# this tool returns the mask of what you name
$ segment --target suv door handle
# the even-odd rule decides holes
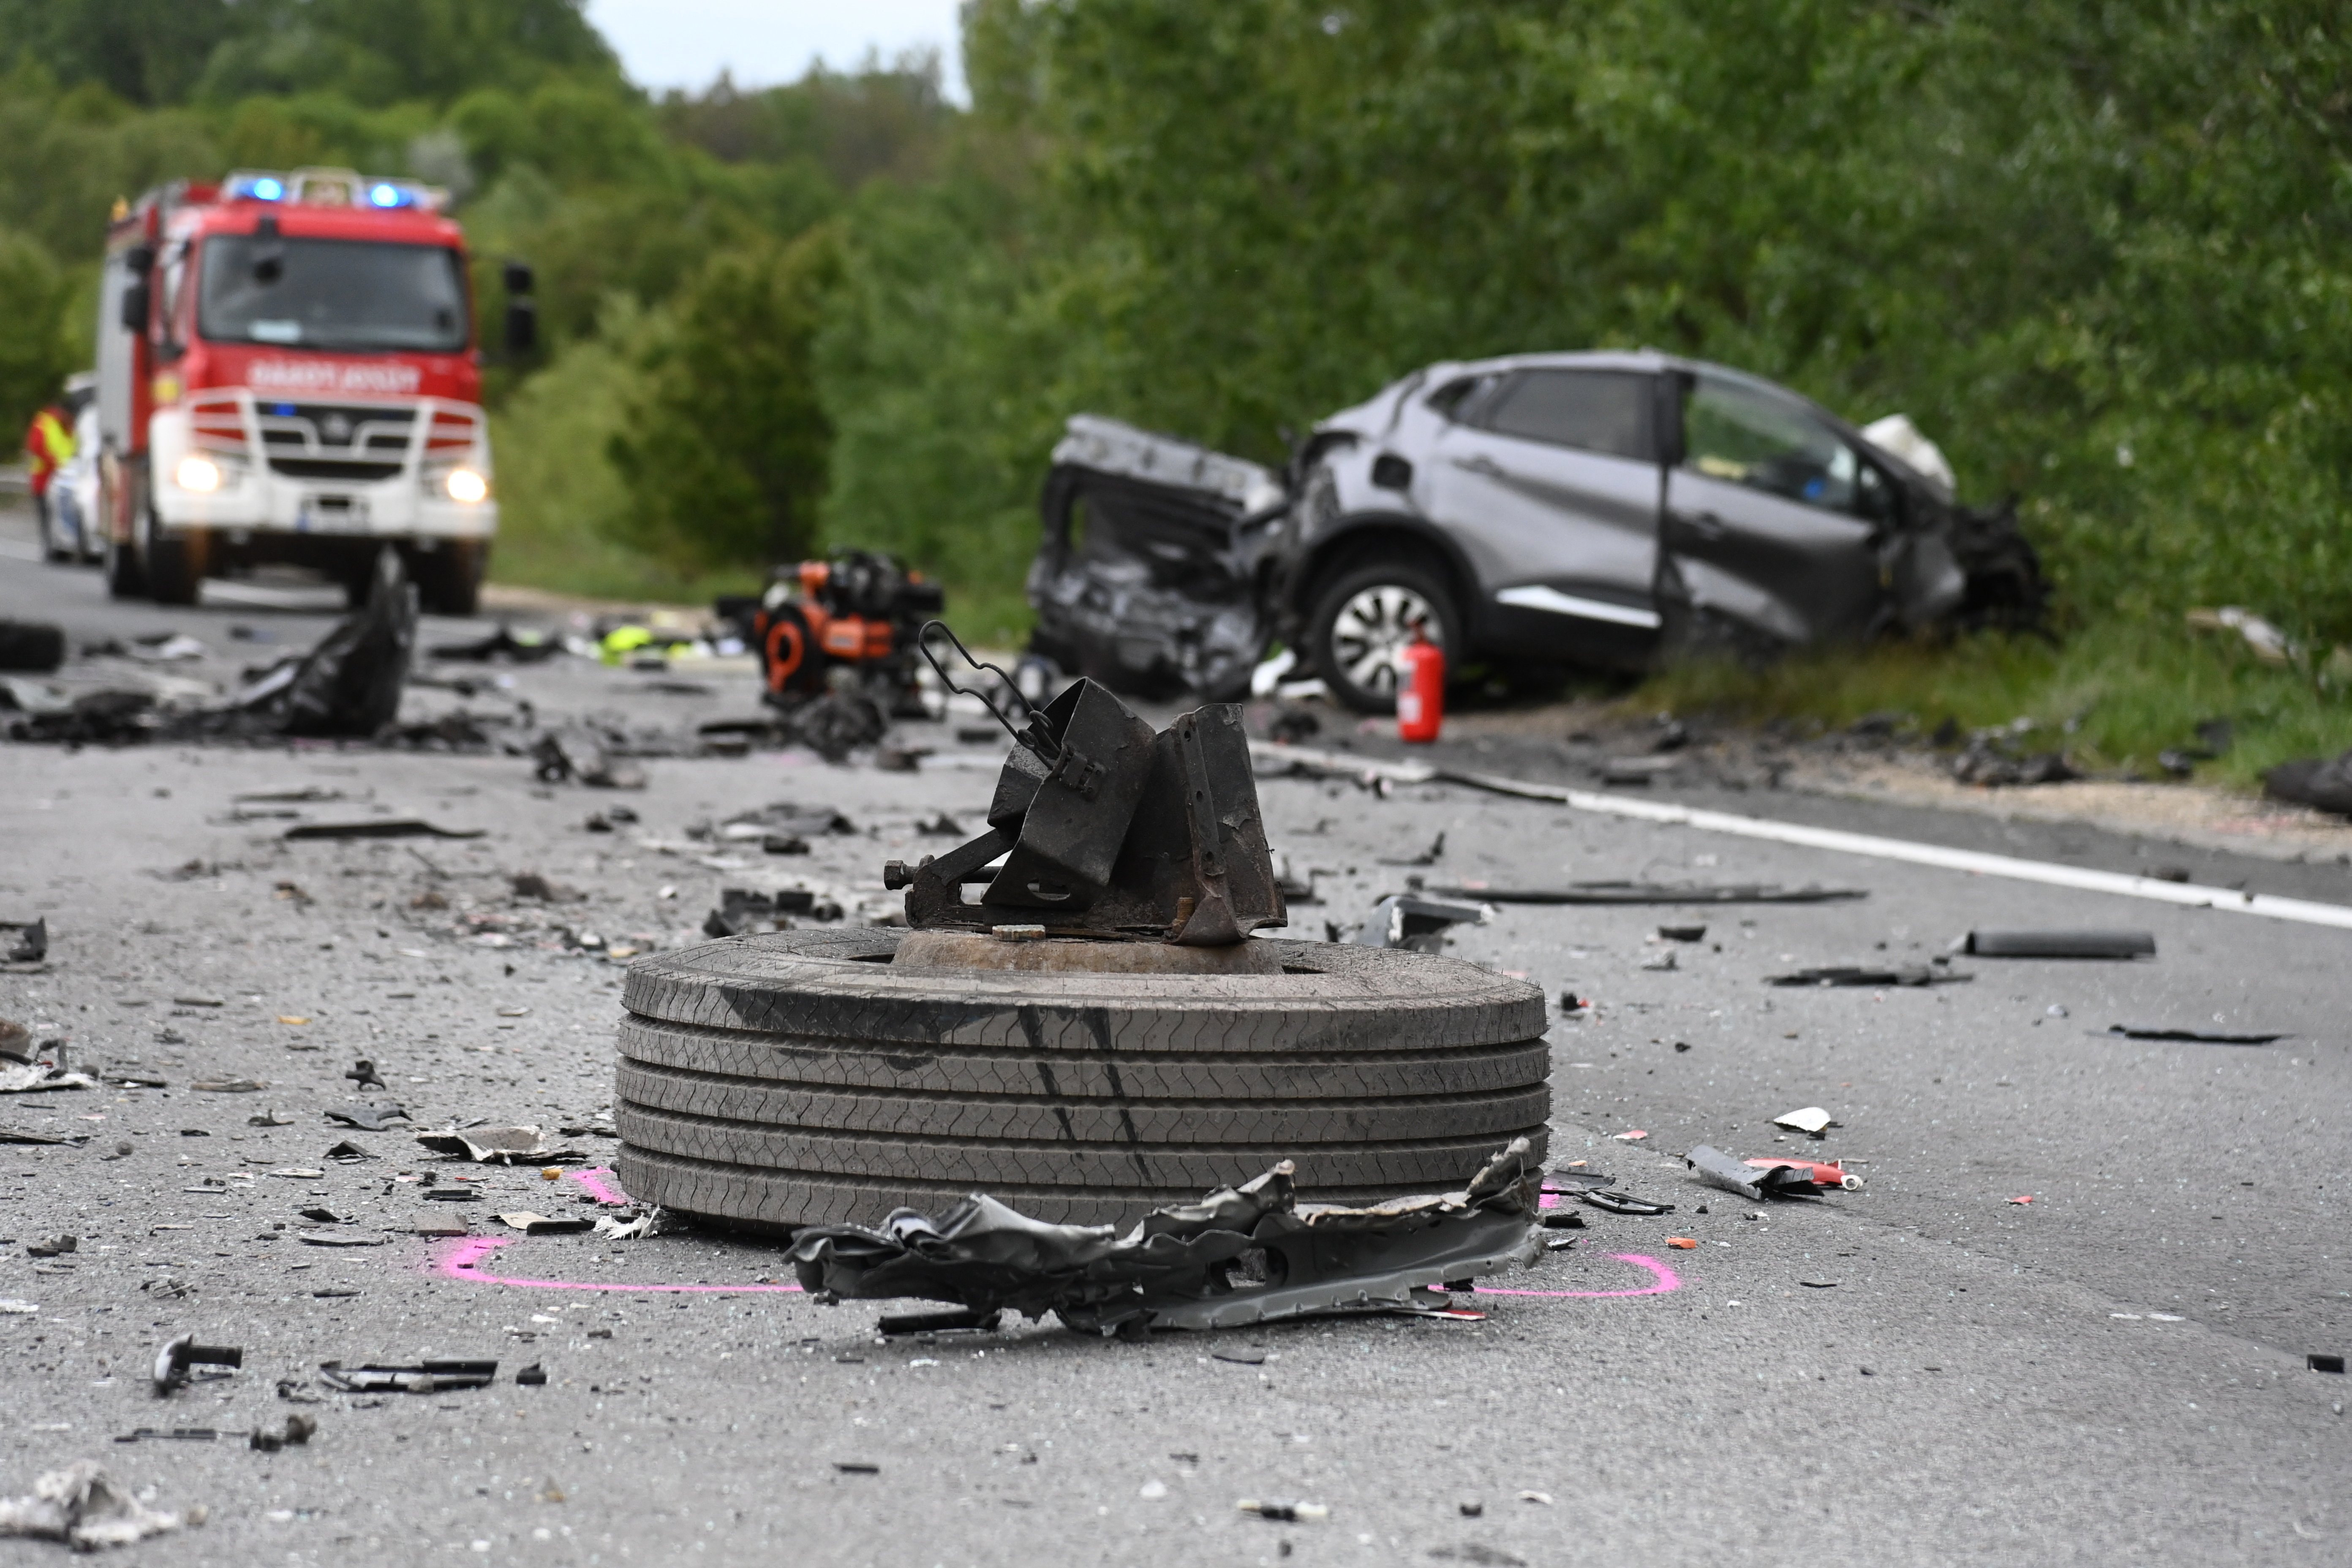
[[[1673,520],[1679,527],[1703,542],[1717,542],[1725,537],[1727,529],[1722,519],[1711,510],[1696,513],[1674,513]]]
[[[1485,477],[1493,478],[1505,478],[1505,470],[1491,459],[1481,455],[1474,455],[1469,457],[1454,458],[1456,468]]]

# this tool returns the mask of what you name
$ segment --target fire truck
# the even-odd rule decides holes
[[[364,597],[374,557],[388,544],[401,552],[426,610],[460,616],[474,612],[498,518],[467,256],[460,226],[442,214],[444,192],[410,181],[316,169],[235,172],[217,185],[176,182],[118,205],[110,226],[97,329],[100,495],[108,585],[112,595],[192,605],[205,580],[273,563],[314,568],[341,584],[355,605]],[[507,263],[505,341],[510,354],[528,351],[536,333],[529,268]]]

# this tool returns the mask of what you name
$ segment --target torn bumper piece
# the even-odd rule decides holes
[[[1746,1163],[1704,1143],[1693,1149],[1685,1157],[1687,1164],[1704,1182],[1758,1202],[1777,1196],[1815,1196],[1821,1189],[1812,1163]]]
[[[938,1221],[909,1209],[897,1209],[878,1230],[851,1226],[811,1226],[797,1233],[790,1251],[803,1288],[834,1300],[913,1298],[949,1301],[982,1313],[1009,1308],[1034,1319],[1051,1310],[1073,1328],[1107,1333],[1159,1328],[1212,1329],[1318,1313],[1415,1309],[1425,1288],[1536,1261],[1542,1250],[1537,1215],[1542,1173],[1520,1138],[1490,1160],[1462,1192],[1406,1197],[1363,1208],[1296,1202],[1293,1163],[1286,1161],[1238,1188],[1219,1189],[1195,1204],[1156,1209],[1123,1237],[1113,1227],[1051,1225],[1034,1221],[983,1194],[968,1196]]]

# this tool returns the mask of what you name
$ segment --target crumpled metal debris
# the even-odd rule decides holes
[[[19,933],[17,940],[5,956],[7,963],[37,963],[46,961],[49,939],[45,917],[41,917],[16,927]]]
[[[242,1368],[243,1348],[196,1344],[194,1335],[184,1333],[167,1342],[158,1352],[152,1370],[153,1391],[161,1397],[189,1383],[193,1366],[204,1365]]]
[[[37,1478],[30,1496],[0,1500],[0,1536],[21,1536],[58,1541],[82,1552],[123,1545],[204,1521],[206,1512],[200,1505],[177,1513],[149,1509],[95,1460],[83,1459]]]
[[[1537,1261],[1541,1247],[1538,1214],[1542,1174],[1525,1139],[1517,1139],[1492,1158],[1460,1192],[1404,1197],[1362,1207],[1296,1202],[1293,1163],[1286,1161],[1238,1188],[1218,1189],[1197,1203],[1156,1209],[1123,1237],[1114,1227],[1053,1225],[1033,1220],[984,1194],[970,1194],[937,1220],[910,1209],[896,1210],[878,1230],[852,1226],[811,1226],[797,1232],[790,1250],[803,1288],[831,1299],[915,1298],[950,1301],[982,1312],[1008,1308],[1034,1318],[1050,1310],[1076,1330],[1133,1334],[1157,1328],[1210,1329],[1331,1311],[1412,1310],[1422,1289]]]
[[[1359,933],[1352,940],[1354,944],[1407,950],[1429,953],[1442,953],[1446,930],[1460,923],[1486,924],[1493,911],[1480,904],[1454,903],[1405,894],[1388,896],[1376,904]]]
[[[548,1146],[540,1127],[527,1125],[499,1128],[448,1129],[416,1133],[418,1143],[430,1150],[488,1163],[554,1163],[581,1162],[586,1157],[573,1149]]]
[[[326,1109],[324,1115],[330,1121],[364,1131],[376,1131],[393,1130],[393,1123],[409,1121],[408,1114],[398,1103],[385,1101],[345,1104]]]
[[[539,779],[549,784],[574,781],[593,787],[640,789],[646,786],[645,770],[611,751],[600,738],[585,730],[571,729],[542,736],[535,744],[531,752]]]
[[[486,835],[486,829],[456,829],[444,827],[423,819],[385,817],[342,822],[301,824],[287,828],[282,837],[289,841],[362,839],[425,837],[457,839],[480,838]]]

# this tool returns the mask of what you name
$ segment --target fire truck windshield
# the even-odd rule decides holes
[[[469,316],[463,267],[456,251],[437,246],[263,236],[215,236],[205,242],[201,259],[198,334],[214,342],[247,342],[350,352],[459,352],[468,345]]]

